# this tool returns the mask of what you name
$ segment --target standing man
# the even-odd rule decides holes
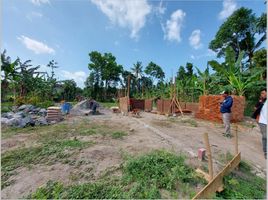
[[[259,121],[258,121],[260,129],[260,131],[262,135],[262,143],[264,155],[265,159],[267,159],[267,128],[267,100],[266,102],[267,94],[267,90],[265,89],[261,91],[261,98],[263,99],[263,103],[264,103],[261,109],[260,114]]]
[[[224,136],[230,138],[231,138],[231,129],[230,125],[231,117],[231,110],[233,103],[233,98],[230,96],[228,91],[224,91],[220,94],[222,94],[224,98],[223,102],[219,103],[221,104],[220,111],[222,113],[222,117],[225,129],[225,133],[223,133]]]

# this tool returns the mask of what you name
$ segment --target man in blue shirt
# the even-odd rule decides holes
[[[224,98],[223,102],[219,103],[221,104],[220,111],[222,114],[223,123],[225,128],[225,133],[223,135],[229,138],[231,138],[230,122],[231,120],[231,110],[233,103],[233,98],[230,96],[228,91],[225,91],[220,94],[222,94]]]

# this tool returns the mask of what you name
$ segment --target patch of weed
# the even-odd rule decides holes
[[[34,193],[29,196],[29,198],[38,198],[42,197],[57,198],[57,197],[69,199],[157,199],[161,198],[161,191],[165,189],[173,195],[178,197],[178,192],[180,192],[184,198],[194,193],[192,188],[201,183],[205,184],[204,180],[199,178],[193,169],[188,166],[184,163],[184,156],[180,155],[176,155],[172,153],[164,151],[155,151],[148,154],[136,158],[130,157],[122,166],[123,176],[121,177],[106,179],[103,177],[94,183],[89,183],[67,186],[63,189],[61,189],[61,184],[56,182],[55,185],[55,189],[60,188],[60,193],[56,192],[57,196],[54,196],[54,192],[53,187],[51,190],[51,183],[44,187],[40,188]],[[108,173],[107,178],[112,176]]]
[[[266,180],[255,175],[250,173],[244,174],[243,175],[243,176],[233,173],[228,176],[224,177],[224,184],[225,188],[224,188],[223,192],[217,194],[217,198],[224,199],[263,199],[265,198],[266,188]]]
[[[185,124],[188,124],[194,127],[198,127],[198,123],[193,119],[182,119],[181,122]]]
[[[118,103],[114,102],[100,102],[101,106],[106,108],[110,108],[116,106],[118,106]]]
[[[126,137],[127,133],[122,131],[115,131],[114,133],[113,131],[111,135],[113,139],[122,139],[125,135]]]
[[[33,127],[29,126],[24,128],[11,127],[3,128],[1,131],[2,138],[7,138],[11,137],[15,135],[22,134],[26,134],[39,133],[45,130],[46,130],[47,127],[43,126],[35,126]]]
[[[5,152],[0,156],[2,157],[1,162],[1,168],[2,172],[1,176],[2,180],[2,188],[6,186],[6,183],[14,171],[12,171],[19,167],[26,166],[33,164],[44,163],[51,164],[55,162],[55,160],[61,160],[70,156],[70,152],[67,150],[77,149],[81,149],[87,147],[93,143],[91,142],[84,142],[77,140],[61,140],[59,141],[50,141],[46,143],[41,146],[25,148],[21,148]]]

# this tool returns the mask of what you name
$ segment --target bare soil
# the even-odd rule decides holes
[[[78,136],[77,139],[85,141],[94,141],[95,144],[87,148],[83,149],[69,158],[70,162],[68,163],[57,162],[50,165],[41,164],[35,165],[30,168],[22,167],[16,170],[16,174],[9,178],[15,182],[3,189],[1,193],[3,199],[12,199],[23,198],[50,180],[60,181],[67,185],[71,184],[95,181],[106,173],[112,173],[116,175],[120,175],[120,170],[117,170],[123,162],[125,154],[134,156],[148,152],[157,149],[165,149],[179,153],[181,152],[189,156],[187,162],[195,167],[200,167],[207,164],[203,162],[197,160],[197,152],[199,148],[204,147],[203,138],[203,133],[207,131],[212,148],[212,153],[214,164],[214,168],[216,172],[223,168],[222,155],[226,154],[228,151],[234,154],[234,139],[229,139],[222,136],[223,129],[222,125],[206,121],[196,119],[191,116],[177,117],[171,117],[143,112],[141,114],[141,118],[136,118],[113,113],[109,110],[103,109],[102,115],[90,116],[71,116],[62,123],[68,122],[71,126],[82,121],[98,125],[108,125],[116,130],[121,129],[129,134],[119,139],[114,139],[100,135]],[[244,122],[239,124],[238,134],[239,138],[239,151],[241,151],[242,159],[251,164],[255,170],[257,175],[264,177],[266,176],[266,161],[263,156],[261,140],[261,135],[256,123],[254,128],[251,128],[249,122]],[[2,154],[7,151],[15,149],[19,147],[28,147],[35,144],[36,137],[32,134],[18,134],[1,140],[1,146]]]

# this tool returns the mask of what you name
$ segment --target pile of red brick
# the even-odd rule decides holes
[[[199,99],[199,109],[195,116],[197,118],[209,120],[209,121],[222,122],[222,115],[220,112],[220,102],[223,101],[223,97],[220,95],[210,95],[208,96],[200,96]],[[241,96],[236,96],[232,95],[233,100],[232,113],[232,120],[230,121],[235,122],[242,121],[244,117],[245,97]]]

